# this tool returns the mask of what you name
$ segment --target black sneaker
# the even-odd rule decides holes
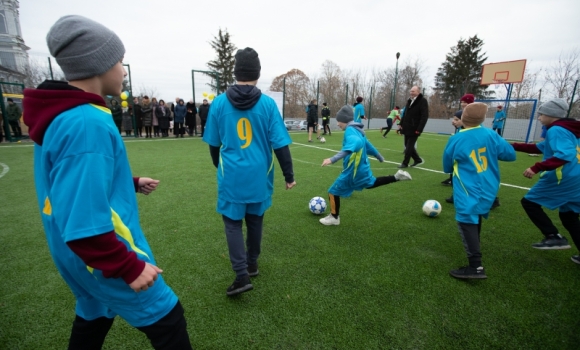
[[[454,204],[454,200],[453,196],[450,197],[445,199],[446,202],[452,204]]]
[[[250,281],[249,275],[246,274],[245,276],[239,277],[236,278],[231,286],[227,288],[226,294],[229,296],[233,296],[253,289],[253,286]]]
[[[256,264],[252,265],[248,265],[247,269],[249,277],[254,277],[259,275],[258,265]]]
[[[401,164],[396,168],[408,168],[408,165],[403,163]]]
[[[499,198],[497,196],[492,204],[491,209],[493,209],[500,206]]]
[[[568,243],[567,239],[558,234],[554,235],[550,235],[548,236],[540,242],[532,244],[533,248],[545,250],[556,250],[567,249],[571,248]]]
[[[460,279],[486,279],[487,277],[485,273],[485,269],[481,266],[477,268],[474,268],[469,266],[465,266],[460,268],[456,270],[452,270],[449,272],[451,276]]]
[[[580,255],[575,255],[571,257],[571,259],[574,263],[579,264],[580,264]]]
[[[452,185],[452,180],[449,178],[441,182],[441,184],[446,185]]]
[[[415,167],[421,165],[425,163],[424,159],[419,160],[421,161],[415,162],[411,165],[411,167]]]

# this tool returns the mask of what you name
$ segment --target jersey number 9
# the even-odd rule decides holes
[[[238,121],[237,126],[237,130],[239,139],[246,142],[242,145],[241,146],[242,149],[249,147],[252,141],[252,129],[250,121],[246,118],[242,118]]]

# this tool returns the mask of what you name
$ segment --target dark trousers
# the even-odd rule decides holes
[[[9,124],[15,137],[21,137],[22,135],[21,128],[18,120],[13,120],[9,121]]]
[[[462,239],[469,263],[470,267],[476,268],[481,266],[482,257],[480,245],[481,222],[482,222],[480,215],[478,224],[462,223],[458,221],[458,227],[460,235]]]
[[[152,136],[151,134],[152,132],[152,127],[150,126],[145,126],[144,129],[145,127],[146,138],[148,138]]]
[[[246,214],[245,219],[247,231],[247,235],[245,245],[242,228],[243,220],[233,220],[223,215],[222,216],[225,226],[225,231],[232,268],[235,272],[237,276],[242,276],[248,273],[247,270],[248,265],[256,265],[261,251],[261,247],[263,223],[264,215],[260,216],[251,214]]]
[[[187,326],[182,305],[178,302],[175,307],[164,317],[152,325],[143,327],[136,328],[146,334],[154,349],[174,350],[175,349],[192,349],[187,331]],[[68,350],[97,350],[101,349],[106,336],[114,321],[115,320],[103,317],[92,320],[85,320],[77,315],[74,321],[69,342]]]
[[[416,143],[418,139],[418,135],[414,135],[410,136],[408,135],[404,135],[405,149],[403,164],[408,165],[411,158],[416,162],[416,163],[421,161],[422,160],[415,148],[415,143]]]
[[[201,123],[201,128],[200,133],[202,137],[204,135],[204,131],[207,119],[201,119],[200,125]]]
[[[329,200],[331,208],[331,214],[336,218],[338,218],[340,210],[340,196],[329,193]],[[393,174],[388,176],[384,176],[376,178],[374,184],[366,189],[372,189],[381,186],[389,184],[397,181]]]
[[[326,134],[326,133],[331,134],[330,127],[328,122],[324,123],[323,121],[323,133]]]
[[[182,122],[174,122],[174,135],[179,136],[184,134],[184,123]]]
[[[540,205],[525,198],[522,198],[521,203],[526,213],[534,225],[541,231],[544,236],[554,235],[559,233],[558,229],[553,224],[551,220]],[[579,213],[569,212],[559,212],[559,217],[562,224],[570,234],[573,241],[577,248],[580,250],[580,226]]]
[[[159,137],[159,133],[160,129],[158,125],[157,125],[153,126],[153,128],[154,136]]]
[[[386,129],[385,134],[384,132],[383,136],[386,136],[391,129],[392,129],[392,125],[393,123],[391,118],[387,118],[387,127],[381,128],[381,131],[385,129]]]

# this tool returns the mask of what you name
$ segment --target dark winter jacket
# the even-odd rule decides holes
[[[142,127],[143,126],[142,119],[142,109],[141,105],[137,104],[134,104],[133,108],[133,112],[136,124],[136,128],[138,129]]]
[[[153,108],[151,104],[150,103],[148,104],[144,104],[141,106],[142,120],[142,125],[146,127],[148,127],[152,126],[152,118]]]
[[[185,124],[189,126],[194,126],[196,123],[196,118],[197,110],[195,104],[193,103],[188,102],[185,106],[186,106],[187,113],[185,119]]]
[[[122,123],[122,109],[120,105],[118,104],[112,104],[111,107],[111,111],[113,119],[117,127],[120,127]]]
[[[133,123],[132,110],[128,108],[125,108],[122,112],[122,122],[123,130],[128,131],[134,130],[133,129]]]
[[[20,107],[17,104],[13,103],[8,103],[7,110],[7,116],[9,121],[18,121],[20,118],[22,114]]]
[[[318,123],[318,106],[314,104],[310,104],[308,105],[307,114],[307,122],[310,123]]]
[[[416,98],[411,106],[411,99],[408,100],[406,105],[405,110],[404,116],[401,121],[402,133],[409,136],[418,135],[423,132],[425,126],[429,117],[428,104],[427,100],[426,100],[421,93]]]
[[[156,116],[158,120],[159,128],[162,129],[169,129],[170,125],[171,111],[167,106],[164,106],[158,105],[155,111]],[[163,115],[163,111],[165,111],[165,115]]]
[[[185,122],[185,118],[187,111],[186,107],[185,105],[177,104],[174,108],[174,123],[183,123]]]
[[[210,105],[208,104],[206,105],[202,104],[199,106],[199,110],[198,113],[201,120],[203,121],[207,120],[207,119],[209,112]]]

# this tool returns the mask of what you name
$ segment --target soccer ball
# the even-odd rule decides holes
[[[321,137],[320,140],[321,143],[325,143],[326,141],[324,137]]]
[[[326,211],[327,205],[325,199],[317,196],[317,197],[312,198],[309,202],[309,209],[313,214],[318,215],[322,214]]]
[[[425,215],[429,216],[430,217],[434,217],[438,216],[441,212],[441,206],[439,202],[435,200],[428,200],[424,202],[422,209]]]

